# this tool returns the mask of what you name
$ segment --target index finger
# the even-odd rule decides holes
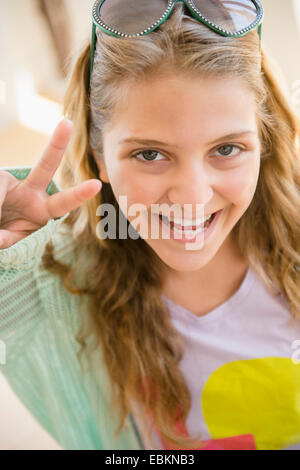
[[[46,190],[61,162],[65,150],[70,139],[73,126],[72,122],[67,119],[63,119],[57,126],[47,146],[39,159],[34,165],[30,173],[24,181],[27,184],[37,189],[44,189]]]

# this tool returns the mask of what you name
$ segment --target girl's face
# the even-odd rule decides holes
[[[219,250],[228,250],[231,231],[250,205],[256,189],[260,167],[260,150],[254,96],[238,79],[198,79],[178,76],[163,78],[132,86],[125,101],[120,103],[112,125],[104,135],[104,162],[98,163],[101,181],[110,183],[116,199],[120,202],[120,196],[126,196],[128,211],[132,204],[144,204],[149,223],[154,223],[150,213],[152,203],[169,207],[175,204],[184,210],[185,204],[190,204],[189,220],[196,218],[196,207],[200,204],[205,216],[223,210],[214,227],[199,249],[187,250],[185,244],[172,238],[164,239],[160,230],[159,238],[150,239],[150,226],[149,235],[145,240],[166,265],[176,271],[195,271],[208,264]],[[138,139],[162,142],[148,143],[134,142]],[[137,214],[131,217],[127,216],[130,221],[136,218]]]

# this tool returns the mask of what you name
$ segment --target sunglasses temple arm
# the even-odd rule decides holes
[[[91,84],[92,76],[94,60],[95,51],[95,47],[97,38],[96,31],[96,26],[93,22],[92,31],[91,50],[90,69],[90,86]]]
[[[262,28],[262,24],[260,24],[258,28],[259,42],[259,50],[261,53],[261,41],[262,33],[261,35]]]

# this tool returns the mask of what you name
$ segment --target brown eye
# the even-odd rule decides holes
[[[146,160],[150,160],[151,161],[157,156],[158,152],[150,150],[149,151],[145,151],[141,152],[143,156],[144,156]]]
[[[222,149],[223,149],[223,154],[226,155],[230,155],[231,152],[233,148],[233,146],[227,145],[219,148]]]
[[[228,157],[228,159],[232,159],[239,156],[239,155],[246,150],[243,149],[235,145],[231,145],[227,144],[220,147],[216,150],[222,155],[217,155],[218,158],[222,159],[222,157]],[[237,151],[236,153],[232,153],[233,149],[236,149]]]
[[[157,155],[160,155],[160,153],[156,151],[150,149],[148,150],[141,151],[132,155],[131,156],[131,157],[143,162],[148,161],[153,162],[157,161],[161,161],[161,159],[158,160],[156,159]],[[144,160],[140,158],[136,158],[140,155],[144,156]]]

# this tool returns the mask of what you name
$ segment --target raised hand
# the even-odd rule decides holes
[[[24,180],[19,180],[7,171],[0,171],[0,249],[8,248],[46,224],[48,220],[58,218],[78,207],[94,196],[102,187],[101,181],[97,179],[91,179],[75,186],[49,196],[46,190],[61,162],[63,155],[71,136],[73,126],[71,121],[64,119],[56,127],[45,150],[28,175]]]

